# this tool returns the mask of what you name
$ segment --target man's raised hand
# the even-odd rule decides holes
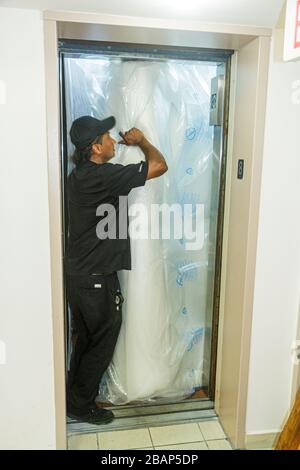
[[[119,134],[122,138],[122,140],[118,142],[119,144],[128,145],[128,146],[133,145],[139,145],[144,139],[145,138],[143,132],[136,128],[133,128],[128,131],[124,133],[123,132],[119,132]]]

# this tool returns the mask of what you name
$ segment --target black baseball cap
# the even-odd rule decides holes
[[[95,118],[91,116],[83,116],[73,121],[70,131],[71,140],[74,145],[77,149],[82,150],[87,147],[99,136],[105,133],[114,127],[116,123],[116,120],[114,116],[111,116],[105,119],[101,120]]]

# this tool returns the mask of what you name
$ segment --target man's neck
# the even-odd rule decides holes
[[[90,161],[91,161],[97,164],[101,164],[106,163],[106,160],[102,157],[98,155],[93,155],[90,157]]]

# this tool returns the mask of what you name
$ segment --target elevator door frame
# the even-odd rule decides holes
[[[78,36],[78,27],[83,26],[83,36],[100,35],[111,27],[119,33],[119,38],[129,33],[129,42],[133,42],[132,37],[139,33],[144,43],[157,44],[159,36],[159,42],[178,46],[199,45],[212,49],[226,47],[235,49],[232,72],[230,79],[233,92],[230,98],[229,121],[228,127],[229,161],[226,182],[225,210],[220,305],[220,333],[218,341],[218,354],[216,396],[216,411],[235,448],[241,448],[245,445],[248,379],[256,251],[264,134],[264,125],[271,30],[231,25],[191,23],[183,21],[160,20],[158,29],[154,20],[124,17],[113,17],[109,15],[68,12],[44,12],[44,20],[47,126],[48,143],[49,209],[51,265],[55,399],[55,417],[57,448],[66,448],[64,330],[63,312],[64,308],[62,259],[62,217],[60,147],[58,40],[58,30],[67,26],[68,34],[73,31],[73,38]],[[238,158],[246,158],[246,175],[243,182],[237,180],[236,174]],[[240,287],[236,291],[235,279]]]

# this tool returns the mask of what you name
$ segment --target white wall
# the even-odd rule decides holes
[[[47,173],[43,39],[43,24],[40,12],[0,8],[0,161],[1,165],[0,206],[1,219],[0,268],[1,295],[0,300],[0,339],[6,346],[6,363],[0,366],[0,449],[55,449],[54,396],[50,283],[49,220],[47,185]],[[3,90],[6,84],[6,100]]]
[[[290,405],[292,374],[292,362],[291,347],[296,338],[297,320],[300,296],[300,139],[300,62],[282,63],[283,30],[275,30],[271,60],[268,93],[265,142],[260,215],[253,326],[252,337],[250,374],[247,417],[247,432],[251,434],[280,431]]]
[[[118,15],[163,18],[174,18],[195,20],[199,20],[204,22],[223,23],[269,27],[275,26],[280,10],[285,0],[201,0],[162,0],[142,0],[126,0],[122,2],[118,0],[9,0],[0,0],[3,6],[7,6],[21,8],[28,8],[44,10],[60,10],[94,12]]]

